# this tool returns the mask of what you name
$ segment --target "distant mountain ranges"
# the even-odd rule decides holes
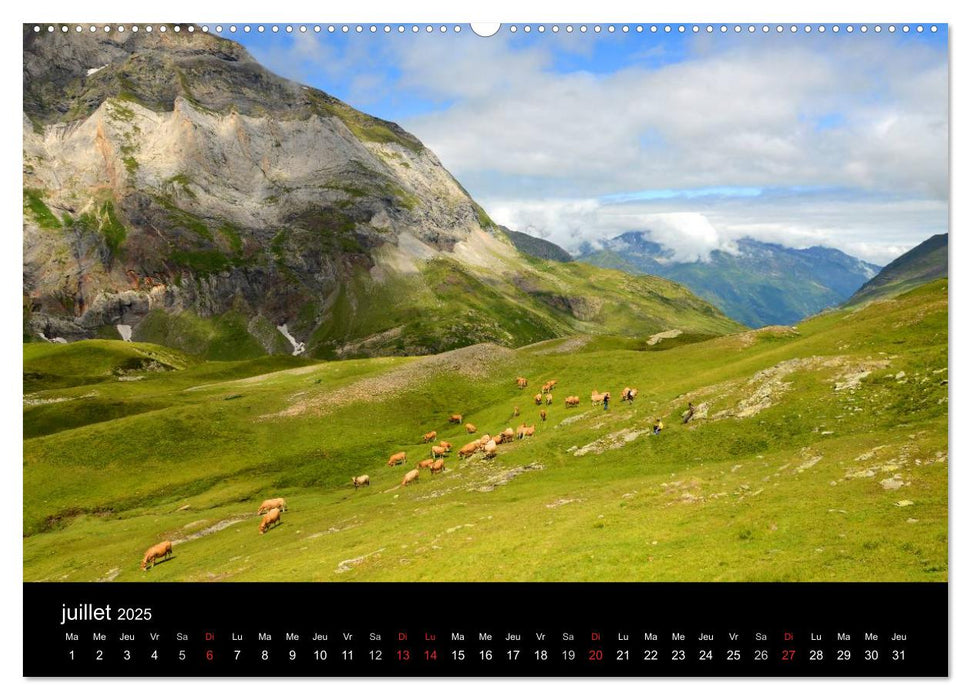
[[[652,240],[648,231],[631,231],[604,241],[601,249],[579,256],[578,260],[596,265],[635,273],[656,275],[682,283],[702,298],[714,304],[731,318],[751,327],[770,325],[790,325],[823,309],[841,304],[879,272],[881,268],[832,248],[817,246],[801,249],[744,238],[737,242],[737,254],[719,250],[712,251],[707,261],[670,262],[673,252]]]
[[[716,305],[731,318],[752,327],[790,324],[829,307],[842,304],[848,306],[903,293],[932,280],[948,276],[948,233],[934,235],[883,268],[846,254],[836,249],[819,246],[797,249],[747,238],[738,241],[738,255],[716,250],[706,262],[669,263],[672,252],[650,239],[650,232],[632,231],[604,241],[602,250],[587,250],[575,257],[561,247],[546,239],[500,226],[501,230],[520,252],[537,258],[565,262],[575,260],[606,268],[622,270],[634,274],[648,274],[680,282],[704,299]]]

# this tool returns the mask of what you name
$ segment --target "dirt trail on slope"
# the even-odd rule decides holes
[[[189,534],[184,537],[171,540],[173,546],[180,545],[216,533],[242,521],[257,517],[252,515],[242,515],[220,521],[212,525],[193,533]]]

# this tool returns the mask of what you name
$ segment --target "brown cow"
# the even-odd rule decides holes
[[[478,441],[481,446],[483,446],[492,439],[490,435],[487,433],[480,437]]]
[[[543,400],[543,394],[541,393],[537,393],[534,397],[535,404],[537,405],[541,405]]]
[[[352,477],[352,483],[356,490],[359,486],[370,486],[370,480],[368,475],[361,475],[363,476]]]
[[[451,443],[446,441],[442,441],[438,444],[445,449],[446,453],[450,452],[452,447]]]
[[[435,461],[432,459],[424,459],[419,462],[417,466],[418,469],[423,469],[430,468]]]
[[[466,431],[468,434],[472,434],[478,431],[475,425],[470,423],[466,423],[465,426]]]
[[[461,414],[452,414],[449,418],[449,423],[460,424],[462,423],[463,418]]]
[[[515,436],[515,431],[510,427],[501,432],[500,438],[502,442],[512,442]]]
[[[399,452],[392,455],[389,459],[387,465],[393,467],[406,462],[406,452]]]
[[[544,409],[540,411],[540,416],[542,421],[545,422],[547,418],[547,411]]]
[[[269,511],[266,515],[264,515],[258,527],[258,529],[261,534],[265,534],[268,529],[275,524],[282,522],[280,517],[281,513],[280,509],[274,508]]]
[[[440,458],[444,456],[447,451],[444,447],[436,445],[431,447],[431,453],[433,458]]]
[[[546,405],[552,405],[553,401],[553,397],[552,393],[549,393],[545,394],[545,401]]]
[[[437,431],[431,431],[423,435],[423,442],[426,443],[433,441],[437,436]]]
[[[414,481],[418,481],[420,473],[418,469],[413,469],[404,475],[404,477],[401,483],[402,486],[406,486]]]
[[[527,388],[528,384],[528,380],[524,377],[517,377],[517,385],[519,389]]]
[[[434,463],[430,468],[430,473],[441,473],[444,469],[444,459],[437,459]]]
[[[268,499],[262,502],[257,512],[259,516],[274,508],[277,508],[284,512],[287,508],[286,500],[283,498],[275,498],[273,499]]]
[[[146,570],[148,565],[150,559],[153,567],[157,559],[161,558],[168,559],[172,554],[172,543],[169,541],[164,541],[149,548],[145,553],[141,563],[141,569]]]
[[[565,408],[578,407],[580,403],[580,400],[578,396],[568,396],[565,401]]]
[[[527,427],[526,426],[523,432],[524,437],[530,437],[534,435],[535,431],[535,425]]]
[[[459,458],[466,458],[470,456],[480,449],[481,445],[478,441],[474,441],[463,446],[459,451]]]

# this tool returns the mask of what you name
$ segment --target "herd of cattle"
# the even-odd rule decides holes
[[[516,430],[508,427],[494,434],[484,433],[479,438],[468,443],[458,450],[458,459],[466,459],[482,451],[486,460],[496,458],[499,445],[531,437],[535,434],[535,424],[527,426],[523,421]],[[400,486],[407,486],[418,480],[422,469],[426,469],[432,474],[443,472],[445,467],[445,459],[452,451],[452,443],[443,440],[431,445],[430,458],[419,460],[417,467],[405,473]],[[263,516],[258,527],[259,534],[264,534],[272,527],[281,524],[281,514],[287,510],[287,503],[283,497],[264,500],[256,512]],[[172,541],[164,541],[149,548],[145,553],[141,563],[141,570],[148,570],[158,559],[167,560],[172,554]],[[533,398],[537,406],[553,406],[553,392],[558,380],[548,380]],[[611,393],[594,390],[590,393],[591,405],[608,404]],[[408,454],[403,451],[391,454],[386,466],[393,467],[406,463]],[[364,475],[351,477],[352,487],[370,486],[370,476]],[[638,389],[625,387],[622,392],[622,401],[633,403]],[[422,443],[426,445],[437,441],[437,432],[433,430],[422,435]],[[580,400],[578,396],[567,396],[564,403],[567,409],[579,406]],[[452,414],[447,421],[451,424],[463,424],[462,414]],[[475,434],[479,430],[474,424],[466,422],[464,427],[467,434]],[[526,389],[529,381],[524,377],[517,377],[516,382],[519,389]],[[540,419],[545,422],[547,418],[546,408],[539,411]],[[520,414],[519,406],[514,406],[513,416],[517,418]]]

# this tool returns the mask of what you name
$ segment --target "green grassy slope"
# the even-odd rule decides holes
[[[375,283],[365,271],[343,286],[321,324],[314,331],[309,343],[313,355],[323,358],[434,354],[485,341],[513,348],[578,333],[639,337],[674,328],[710,337],[741,329],[710,304],[692,295],[685,287],[661,278],[629,275],[584,264],[551,262],[534,258],[501,275],[481,274],[442,257],[427,262],[419,275],[388,276],[382,283]]]
[[[927,283],[932,280],[948,276],[948,234],[940,234],[931,237],[890,263],[878,274],[864,285],[846,302],[845,306],[854,306],[880,298],[895,296]]]
[[[792,329],[753,331],[646,352],[629,338],[575,336],[510,350],[487,344],[424,358],[382,358],[303,364],[291,358],[201,363],[167,372],[144,372],[143,379],[47,388],[25,396],[24,485],[24,578],[33,580],[947,580],[947,283],[938,281],[881,304],[819,315]],[[446,471],[400,488],[401,476],[426,453],[419,436],[430,429],[460,447],[468,437],[446,417],[455,410],[486,432],[517,425],[516,405],[537,436],[501,447],[495,460],[448,458]],[[261,499],[284,495],[291,505],[280,526],[260,536],[255,511]],[[176,541],[174,558],[147,573],[137,569],[143,550],[163,538]],[[550,377],[560,380],[544,424],[530,396]],[[589,404],[592,389],[615,393],[609,412]],[[117,406],[110,420],[97,420],[88,401]],[[410,455],[407,467],[386,467],[387,456],[401,449]],[[641,391],[633,406],[619,403],[620,390],[629,384]],[[349,477],[367,473],[373,485],[354,491]],[[685,426],[679,417],[690,399],[700,410]],[[562,407],[568,393],[582,397],[579,409]],[[658,437],[647,430],[657,416],[667,427]],[[531,379],[525,392],[514,385],[517,374]],[[41,346],[55,355],[78,346]]]
[[[309,302],[290,324],[290,330],[307,344],[309,356],[321,359],[356,358],[391,355],[406,356],[434,354],[485,341],[513,348],[578,333],[641,336],[675,328],[707,338],[734,331],[743,327],[677,283],[645,275],[634,276],[585,264],[550,261],[516,255],[502,273],[470,268],[442,256],[425,262],[418,274],[385,272],[378,282],[362,267],[339,285],[326,309]],[[175,315],[156,308],[134,330],[135,340],[169,347],[208,360],[226,361],[252,359],[266,354],[268,346],[273,354],[291,354],[292,346],[266,318],[249,319],[236,311],[204,318],[186,310]]]

